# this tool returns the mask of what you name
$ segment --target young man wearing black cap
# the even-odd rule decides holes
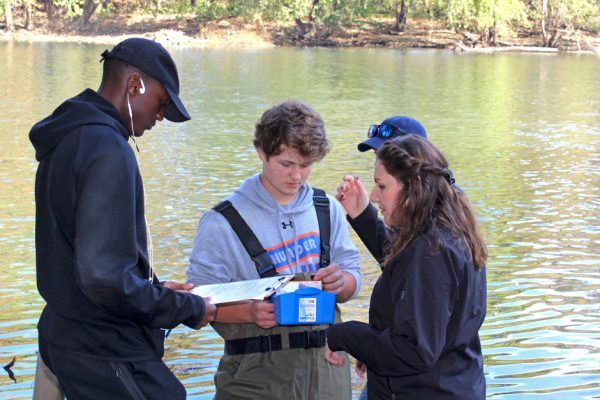
[[[47,303],[38,322],[40,357],[56,377],[67,398],[86,399],[185,399],[185,388],[162,361],[164,330],[182,324],[198,329],[214,319],[216,307],[206,300],[186,292],[192,286],[171,282],[162,284],[154,274],[144,212],[144,192],[136,158],[128,142],[129,136],[140,136],[164,118],[177,122],[189,120],[189,116],[179,97],[179,82],[176,66],[168,53],[160,44],[146,39],[131,38],[102,53],[104,64],[102,83],[98,91],[88,89],[61,104],[51,115],[33,126],[30,135],[39,165],[36,177],[36,257],[38,290]]]

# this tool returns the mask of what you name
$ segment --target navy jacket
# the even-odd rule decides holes
[[[330,349],[346,351],[367,365],[369,399],[485,399],[485,383],[482,354],[478,331],[484,319],[486,310],[486,270],[476,271],[468,253],[448,232],[444,230],[421,235],[406,247],[397,257],[387,264],[373,289],[369,312],[369,324],[352,321],[330,326],[327,338]],[[367,245],[376,257],[387,239],[382,233],[387,229],[371,208],[362,213],[362,224],[352,224],[361,238],[369,232],[377,235],[381,243]]]
[[[373,221],[377,221],[378,217],[377,209],[370,202],[366,209],[354,219],[347,215],[347,220],[356,233],[367,248],[383,269],[384,259],[388,249],[395,236],[394,231],[383,223],[373,223]]]
[[[36,212],[36,258],[38,291],[47,303],[37,327],[41,336],[62,350],[87,356],[127,360],[160,359],[163,354],[163,328],[172,328],[182,323],[191,327],[198,325],[204,316],[204,303],[200,297],[176,292],[161,285],[157,278],[150,279],[142,181],[135,156],[128,143],[128,133],[114,106],[94,91],[87,89],[79,95],[64,102],[48,117],[34,125],[29,135],[39,162],[35,186]]]

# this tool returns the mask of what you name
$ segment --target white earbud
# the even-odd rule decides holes
[[[141,87],[139,90],[139,93],[143,95],[145,92],[145,86],[143,81],[140,77],[140,81]]]

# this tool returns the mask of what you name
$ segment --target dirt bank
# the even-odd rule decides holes
[[[17,20],[17,29],[13,32],[0,31],[0,40],[93,42],[98,43],[115,43],[128,36],[141,35],[158,40],[170,46],[183,46],[231,48],[254,48],[278,46],[366,47],[450,49],[460,51],[504,51],[508,50],[523,51],[573,51],[600,54],[600,36],[584,32],[565,33],[556,50],[539,48],[542,43],[541,37],[532,31],[521,30],[515,38],[501,40],[496,47],[486,47],[478,39],[477,35],[448,29],[439,21],[420,19],[409,19],[406,32],[392,32],[393,21],[384,19],[336,28],[304,26],[305,32],[301,35],[299,27],[293,24],[250,24],[240,19],[226,19],[218,21],[203,22],[194,15],[123,15],[107,17],[93,17],[88,26],[82,27],[77,21],[67,22],[61,19],[49,22],[43,12],[35,16],[33,26],[26,30]]]

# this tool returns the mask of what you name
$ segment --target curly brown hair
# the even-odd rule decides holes
[[[261,149],[267,157],[280,154],[283,150],[283,146],[296,150],[301,155],[308,158],[312,161],[319,161],[323,159],[330,149],[326,134],[324,121],[318,113],[309,105],[295,100],[287,100],[272,107],[264,113],[255,126],[255,138],[253,142],[254,146]]]
[[[397,232],[397,236],[386,258],[386,264],[395,257],[411,242],[418,236],[429,231],[444,228],[448,230],[468,248],[477,270],[484,267],[487,257],[487,251],[472,208],[467,195],[454,185],[454,179],[443,154],[429,141],[415,135],[407,135],[387,141],[377,150],[377,160],[381,162],[387,172],[404,185],[397,198],[397,203],[391,218],[393,228]]]

